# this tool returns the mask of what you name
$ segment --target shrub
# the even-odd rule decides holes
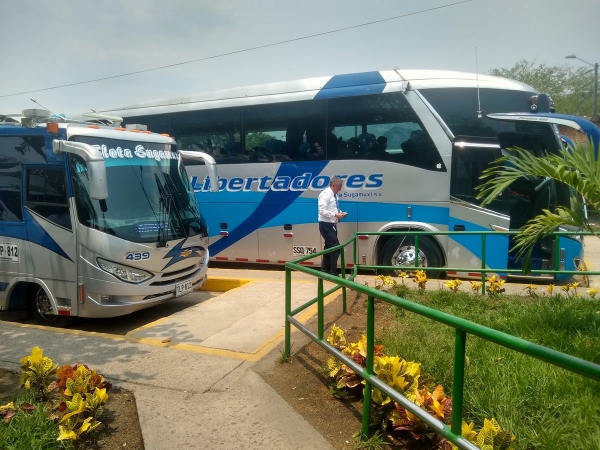
[[[376,345],[374,349],[374,361],[373,372],[381,380],[432,416],[449,425],[452,411],[452,398],[446,396],[443,386],[439,384],[435,385],[431,376],[421,373],[421,364],[404,360],[400,356],[386,356],[383,345]],[[456,447],[434,431],[416,416],[378,389],[373,388],[372,397],[374,416],[384,429],[400,438],[408,437],[418,441],[425,441],[433,448],[444,450],[456,449]],[[484,419],[484,424],[479,432],[474,431],[474,423],[468,424],[463,421],[462,436],[485,450],[510,450],[515,437],[509,432],[502,429],[495,419]],[[332,391],[341,398],[340,391],[345,389],[354,390],[365,384],[364,380],[343,363],[332,357],[327,360],[325,370],[330,378],[334,378]],[[334,324],[327,340],[330,344],[336,347],[358,364],[365,368],[366,358],[366,336],[362,335],[359,341],[352,343],[346,343],[344,331]]]

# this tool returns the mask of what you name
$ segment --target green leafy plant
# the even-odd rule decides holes
[[[389,276],[382,275],[378,275],[375,280],[375,289],[387,292],[393,291],[396,288],[397,284],[396,280]]]
[[[27,389],[31,389],[36,395],[45,396],[48,394],[48,387],[53,380],[58,366],[48,357],[43,357],[43,350],[36,346],[32,350],[31,354],[21,359],[21,368],[22,372],[20,378],[21,385]]]
[[[426,272],[422,270],[417,270],[414,275],[413,280],[413,281],[417,283],[419,289],[421,290],[425,290],[426,288],[426,284],[428,280]]]
[[[579,283],[577,282],[574,282],[561,286],[561,290],[562,290],[568,294],[566,295],[571,295],[578,296],[577,289],[579,287]]]
[[[505,292],[505,288],[501,287],[504,285],[505,281],[497,276],[498,275],[493,275],[487,282],[487,286],[486,290],[490,296],[498,295]]]
[[[374,434],[370,436],[365,440],[359,440],[353,447],[354,450],[382,450],[386,447],[392,445],[388,442],[386,442],[385,437],[381,430],[376,430]],[[355,438],[360,438],[360,432],[354,435]]]
[[[66,412],[60,420],[58,440],[77,439],[85,432],[91,432],[102,424],[97,420],[103,410],[102,406],[108,401],[108,396],[105,388],[101,389],[95,387],[94,394],[86,393],[84,398],[80,393],[75,393],[70,400],[65,400]]]
[[[523,289],[526,291],[529,297],[535,297],[537,296],[536,289],[537,291],[537,286],[531,284],[527,284]]]
[[[455,280],[451,280],[443,284],[447,287],[447,288],[453,292],[458,292],[462,283],[462,281],[458,279],[453,279]]]
[[[531,179],[552,179],[569,187],[579,197],[584,199],[590,209],[600,210],[600,161],[596,157],[593,144],[590,140],[587,145],[577,142],[565,149],[560,149],[558,154],[548,154],[539,157],[522,148],[511,148],[509,154],[500,158],[489,168],[485,170],[480,178],[483,182],[478,187],[477,199],[483,199],[481,206],[489,204],[514,182],[523,177]],[[527,222],[516,236],[514,249],[518,258],[523,258],[524,273],[529,273],[531,266],[531,258],[535,243],[549,236],[560,227],[599,233],[590,223],[581,208],[559,206],[553,211],[545,209],[537,216]],[[577,200],[574,204],[581,203]]]
[[[428,375],[421,375],[421,364],[407,361],[398,356],[387,356],[384,351],[384,346],[378,344],[374,349],[373,371],[378,378],[411,401],[417,406],[444,423],[449,424],[452,411],[452,398],[446,396],[442,384],[434,385],[432,377]],[[394,401],[380,390],[372,388],[373,415],[383,428],[400,440],[407,437],[415,441],[426,442],[429,447],[445,450],[455,447],[408,410]],[[496,420],[485,419],[483,428],[478,432],[474,431],[474,425],[463,423],[463,436],[473,442],[483,442],[481,449],[492,450],[510,450],[514,437],[510,432],[501,429]],[[365,381],[339,360],[331,356],[327,361],[323,370],[330,377],[334,379],[330,392],[334,397],[342,399],[348,397],[344,392],[348,390],[353,391],[359,386],[365,385]],[[362,335],[359,341],[352,343],[347,343],[342,329],[334,325],[330,331],[327,341],[358,364],[365,368],[366,356],[366,336]],[[360,448],[379,448],[366,446]],[[364,445],[370,445],[366,440]]]
[[[82,364],[66,365],[59,368],[49,357],[44,357],[42,348],[34,347],[30,355],[22,358],[21,363],[22,372],[20,378],[20,384],[36,398],[44,398],[43,407],[49,409],[45,419],[52,421],[59,421],[57,441],[79,439],[83,433],[90,433],[101,425],[98,419],[108,398],[107,392],[112,386],[102,375]],[[29,403],[21,403],[18,407],[13,402],[0,407],[0,415],[5,423],[9,422],[22,411],[34,410],[36,406]]]
[[[475,432],[473,423],[468,424],[463,421],[461,434],[468,440],[476,445],[482,450],[513,450],[512,444],[516,437],[509,432],[502,429],[495,419],[484,419],[484,424],[479,432]],[[450,443],[450,448],[453,450],[458,450],[458,447]]]
[[[471,287],[472,292],[477,295],[481,292],[482,282],[480,282],[470,281]]]
[[[280,355],[277,360],[278,363],[282,364],[286,363],[291,362],[292,355],[293,343],[290,346],[290,352],[288,353],[283,349],[280,350]]]

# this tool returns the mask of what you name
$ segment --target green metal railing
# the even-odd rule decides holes
[[[399,269],[393,266],[370,266],[357,264],[357,235],[415,235],[415,254],[418,254],[418,235],[482,235],[482,268],[476,270],[469,268],[402,267],[403,270],[453,270],[459,272],[481,272],[484,286],[485,276],[488,272],[523,273],[519,270],[485,268],[485,236],[491,234],[517,234],[508,232],[386,232],[356,233],[353,238],[335,247],[286,263],[285,312],[285,341],[284,354],[289,356],[291,352],[291,328],[292,324],[331,354],[344,363],[365,380],[361,439],[367,439],[370,421],[372,387],[380,390],[461,449],[478,450],[476,446],[461,436],[466,345],[467,333],[594,380],[600,381],[600,365],[563,353],[419,304],[409,301],[379,290],[354,282],[359,269]],[[375,319],[374,299],[379,299],[393,305],[446,325],[455,329],[454,364],[452,399],[453,404],[450,427],[436,419],[375,376],[373,372],[373,358]],[[365,367],[360,366],[326,341],[324,337],[324,298],[335,291],[342,290],[342,310],[346,313],[346,292],[348,288],[367,295],[367,351]],[[291,279],[292,269],[318,277],[316,297],[295,309],[291,310]],[[340,249],[342,274],[338,277],[302,265],[306,260]],[[317,330],[316,334],[293,317],[317,302]],[[349,244],[353,244],[353,264],[351,272],[347,279],[344,250]],[[589,275],[600,275],[600,272],[584,271],[532,270],[531,273],[555,273]],[[334,288],[324,291],[323,279],[335,284]],[[588,233],[560,232],[555,235],[593,235]],[[554,267],[559,267],[557,259]]]

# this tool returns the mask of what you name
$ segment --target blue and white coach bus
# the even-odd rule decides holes
[[[121,115],[126,123],[143,123],[154,131],[170,133],[182,148],[210,153],[220,166],[219,194],[206,196],[211,186],[204,166],[187,165],[192,184],[212,232],[209,250],[214,260],[281,263],[323,248],[318,231],[316,198],[334,174],[344,179],[340,207],[349,214],[338,226],[341,242],[356,232],[422,230],[505,230],[518,228],[545,208],[570,204],[568,188],[550,182],[535,190],[542,180],[522,180],[485,209],[479,206],[475,189],[482,171],[506,149],[517,145],[538,154],[557,151],[561,145],[560,135],[550,119],[532,120],[531,111],[550,110],[550,99],[522,83],[498,77],[444,71],[393,70],[341,75],[262,85],[139,103],[103,112]],[[467,268],[456,276],[473,276],[468,267],[481,268],[481,238],[433,236],[419,239],[419,265]],[[360,236],[359,263],[397,266],[414,265],[415,253],[411,236]],[[517,266],[508,237],[499,235],[487,240],[486,260],[490,268],[512,268]],[[561,262],[566,270],[574,270],[582,256],[582,242],[564,237],[560,241]],[[535,248],[533,269],[552,269],[554,245],[544,241]],[[493,119],[487,115],[512,112],[530,113],[518,116],[499,115]]]
[[[151,133],[87,124],[61,123],[49,119],[50,113],[44,110],[25,110],[20,123],[5,116],[0,119],[0,311],[27,306],[38,322],[59,326],[66,325],[72,317],[111,317],[125,314],[169,300],[201,287],[206,278],[208,258],[208,232],[175,142],[171,137]],[[216,171],[212,157],[200,154],[206,158],[208,167],[216,180]]]

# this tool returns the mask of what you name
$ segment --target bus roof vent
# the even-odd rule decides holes
[[[127,124],[126,126],[126,130],[131,131],[135,130],[142,131],[147,131],[147,125],[139,124]]]
[[[49,120],[51,115],[50,111],[42,109],[26,109],[22,111],[22,116],[21,122],[24,126],[32,128],[36,127],[38,123],[43,123]]]
[[[4,114],[0,114],[0,125],[20,125],[20,120],[18,120],[18,116],[19,118],[20,116],[14,115]]]

